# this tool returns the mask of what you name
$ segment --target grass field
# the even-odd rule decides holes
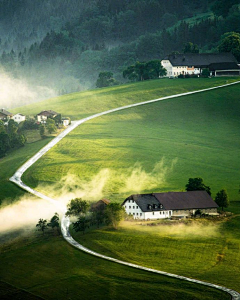
[[[23,195],[25,192],[9,181],[9,179],[14,173],[25,161],[31,157],[51,140],[47,138],[34,143],[27,144],[23,147],[19,149],[12,152],[5,157],[0,159],[0,201],[3,200],[7,201],[8,203],[13,201]]]
[[[46,299],[75,299],[98,300],[140,299],[151,300],[155,299],[178,300],[190,300],[194,299],[205,300],[220,299],[225,300],[230,299],[229,295],[206,287],[149,273],[122,266],[96,258],[75,249],[68,244],[60,237],[52,237],[47,235],[44,237],[32,237],[18,238],[9,245],[5,246],[1,246],[1,258],[0,275],[2,282],[0,285],[0,293],[1,299],[14,299],[11,295],[12,288],[17,290],[20,295],[29,293],[29,298],[17,298],[20,299],[39,299],[31,297],[34,295]]]
[[[153,226],[147,226],[145,222],[141,223],[131,222],[123,222],[119,230],[110,230],[107,228],[93,230],[84,235],[81,233],[73,233],[74,238],[87,247],[97,252],[122,260],[138,264],[140,261],[143,266],[154,268],[168,272],[186,276],[226,286],[240,292],[240,288],[239,284],[240,280],[240,234],[235,229],[240,227],[240,215],[225,221],[215,221],[199,220],[189,223],[178,222],[175,226],[168,221],[158,221],[163,225]],[[234,209],[235,213],[240,213],[240,203],[236,201]]]
[[[239,85],[219,90],[131,109],[96,119],[82,125],[57,145],[24,175],[24,180],[49,195],[69,193],[79,195],[84,191],[86,199],[108,195],[113,200],[123,201],[123,197],[133,192],[179,190],[183,190],[188,178],[196,176],[203,177],[205,183],[211,186],[214,193],[223,187],[227,188],[231,200],[239,200],[238,190],[239,166]],[[22,236],[18,233],[16,238],[1,238],[0,291],[1,299],[12,299],[12,295],[17,294],[24,299],[32,299],[36,296],[45,299],[215,299],[229,299],[229,296],[214,290],[184,282],[128,268],[95,258],[74,249],[61,238],[48,234],[44,237],[32,235]],[[85,237],[78,235],[77,239],[91,248],[103,253],[140,264],[221,284],[238,290],[240,238],[238,232],[240,221],[238,216],[225,223],[212,225],[208,227],[200,226],[191,231],[191,226],[185,230],[169,231],[167,227],[159,232],[159,227],[124,226],[118,231],[102,229],[88,232]],[[158,80],[84,92],[69,95],[17,109],[16,112],[33,115],[44,109],[55,110],[75,120],[97,112],[128,104],[207,87],[219,85],[236,80],[227,78],[212,78],[197,80]],[[21,164],[47,143],[48,139],[29,144],[0,160],[0,197],[10,202],[25,193],[7,181]],[[232,202],[229,210],[235,213],[240,213],[239,202]]]
[[[152,192],[181,191],[185,189],[185,185],[190,177],[202,177],[206,185],[211,186],[214,198],[216,192],[223,188],[227,189],[230,200],[238,200],[240,158],[239,154],[240,140],[239,132],[240,126],[240,104],[239,100],[240,84],[226,88],[164,101],[133,108],[101,117],[83,124],[63,140],[31,168],[24,176],[24,180],[29,184],[35,187],[39,184],[45,184],[42,189],[46,190],[46,185],[52,189],[54,183],[57,191],[67,183],[61,180],[67,175],[67,181],[73,183],[70,188],[91,200],[93,196],[88,193],[81,194],[87,184],[95,185],[95,200],[103,196],[115,200],[121,201],[130,194],[141,192]],[[174,87],[181,80],[172,80]],[[70,175],[74,175],[73,181],[69,181]],[[149,95],[149,99],[153,99],[155,95]]]

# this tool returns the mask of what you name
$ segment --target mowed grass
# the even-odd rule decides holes
[[[9,181],[9,179],[14,173],[23,163],[34,155],[52,139],[47,138],[37,142],[29,144],[25,144],[25,146],[19,149],[15,150],[10,153],[5,157],[0,159],[0,201],[5,199],[7,203],[10,203],[21,196],[23,196],[25,192],[16,186],[16,185]]]
[[[223,188],[227,190],[231,201],[240,200],[239,190],[239,180],[240,158],[239,152],[240,144],[240,104],[239,100],[240,84],[220,89],[163,101],[133,108],[103,116],[83,124],[71,133],[32,167],[28,170],[24,176],[25,181],[35,187],[40,183],[49,185],[50,188],[65,176],[76,175],[77,179],[72,188],[79,190],[83,189],[82,182],[94,180],[94,176],[98,173],[101,180],[105,180],[101,193],[96,193],[96,197],[104,196],[114,200],[122,201],[127,196],[132,193],[178,191],[185,190],[185,185],[190,177],[203,177],[205,184],[212,188],[212,196],[215,197],[216,192]],[[172,80],[173,85],[181,80]],[[98,189],[98,181],[95,188]]]
[[[141,223],[127,222],[123,222],[118,230],[110,230],[107,228],[98,229],[88,232],[84,235],[81,233],[73,233],[73,237],[85,246],[95,251],[115,258],[168,272],[202,280],[228,287],[240,292],[240,233],[236,232],[240,225],[240,215],[223,222],[206,222],[206,220],[199,220],[189,224],[184,224],[180,222],[174,225],[169,221],[156,226],[147,226],[146,222]]]
[[[89,256],[71,247],[60,237],[49,238],[46,234],[44,239],[35,239],[31,240],[19,237],[19,241],[14,241],[1,247],[1,253],[0,276],[4,286],[3,293],[9,288],[8,283],[17,289],[23,294],[27,292],[45,299],[196,299],[229,299],[229,296],[214,290],[180,281],[124,267]],[[143,170],[149,174],[148,179],[157,173],[152,171],[155,162],[162,160],[162,156],[155,153],[158,149],[158,144],[150,148],[149,141],[163,140],[158,131],[144,122],[146,115],[156,126],[160,114],[164,121],[162,125],[167,119],[166,112],[175,111],[169,122],[178,130],[179,112],[179,105],[166,108],[162,107],[158,112],[154,103],[154,109],[149,110],[150,105],[144,106],[142,110],[135,109],[97,119],[84,125],[62,141],[63,149],[59,144],[23,178],[34,186],[41,182],[48,184],[50,188],[58,182],[62,177],[70,173],[75,174],[80,181],[84,178],[90,180],[94,175],[107,166],[120,174],[126,171],[127,179],[135,162],[140,162]],[[105,89],[98,90],[98,96],[91,92],[69,95],[23,108],[22,113],[29,114],[35,114],[44,109],[52,109],[70,116],[75,119],[114,107],[160,97],[166,95],[223,84],[231,79],[214,79],[181,81],[175,80],[152,81]],[[14,190],[13,183],[6,189],[2,189],[7,180],[20,165],[42,147],[47,140],[31,144],[0,160],[0,169],[2,184],[0,193],[3,198],[9,195],[12,199],[15,195],[24,193],[19,189]],[[235,249],[231,257],[218,253],[219,260],[228,258],[230,266],[226,273],[226,279],[223,283],[223,275],[226,264],[222,265],[219,282],[229,287],[233,286],[232,281],[239,282],[239,277],[233,279],[232,275],[238,272],[239,239],[236,232],[240,226],[237,217],[234,222],[228,223],[222,230],[229,233],[226,237],[226,247]],[[123,257],[126,249],[126,260],[129,260],[130,248],[136,249],[139,245],[140,239],[134,241],[130,235],[142,236],[141,244],[148,235],[148,231],[142,233],[136,228],[130,228],[126,240],[132,241],[126,244],[122,243],[123,235],[119,234],[120,250],[116,251],[116,245],[107,244],[107,248],[94,241],[94,232],[86,236],[84,243],[89,246],[117,257]],[[194,244],[187,241],[188,237],[183,237],[180,244],[172,242],[172,246],[180,246],[179,250],[191,253],[191,247],[198,254],[196,266],[205,265],[204,258],[208,262],[213,262],[214,255],[208,254],[211,249],[210,245],[203,253],[201,259]],[[156,177],[161,183],[161,187],[167,188],[179,160],[175,155],[169,156],[165,152],[163,164],[166,170],[163,177]],[[163,269],[157,261],[154,265],[151,257],[151,248],[145,248],[150,254],[143,252],[131,255],[134,261],[140,264],[149,265]],[[117,177],[112,185],[105,188],[106,192],[121,201],[123,195],[127,194],[130,189],[120,193],[122,186]],[[173,255],[179,255],[188,266],[184,269],[183,262],[175,258],[168,258],[169,268],[174,269],[171,263],[171,259],[179,263],[181,268],[186,274],[190,274],[188,261],[188,257],[174,251]],[[216,271],[211,274],[204,267],[202,275],[203,280],[215,281]],[[200,249],[211,239],[205,236],[194,238]],[[161,242],[162,237],[166,249],[170,249],[165,237],[153,231],[151,236]],[[222,245],[217,240],[217,235],[221,241],[219,234],[211,236],[216,244],[215,250],[220,250]],[[170,137],[174,130],[165,127],[166,132],[161,132],[164,138]],[[227,98],[222,93],[221,98],[231,102],[231,97],[235,98],[235,93],[240,90],[230,93]],[[157,244],[149,244],[154,246],[156,254],[155,259],[161,261]],[[230,209],[237,213],[239,201],[231,204]],[[117,232],[112,232],[112,236],[108,235],[108,239],[112,238],[112,244],[119,242],[112,237]],[[103,229],[101,234],[104,242],[107,236]],[[189,104],[180,110],[184,111],[189,105],[193,109],[195,104]],[[229,115],[228,124],[234,114],[233,109]],[[72,180],[72,189],[79,189],[78,182],[75,187]],[[190,249],[183,248],[184,240]],[[150,140],[149,133],[149,128],[154,137]],[[202,176],[207,184],[211,185],[207,178]],[[175,264],[175,270],[178,274],[178,264]],[[184,128],[183,120],[179,129]],[[233,122],[235,129],[236,123],[234,117]],[[128,228],[123,228],[124,235]],[[155,122],[152,115],[155,111]],[[173,146],[181,144],[181,140]],[[93,238],[92,243],[87,237]],[[171,235],[168,241],[173,241]],[[192,176],[187,173],[186,178]],[[38,168],[42,165],[43,171]],[[125,130],[123,124],[128,126]],[[195,170],[193,165],[190,170]],[[114,194],[117,187],[117,195]],[[46,188],[45,193],[50,192]],[[82,241],[81,235],[78,240]],[[92,187],[97,183],[93,182]],[[124,249],[120,248],[125,245]]]
[[[194,299],[224,299],[230,299],[229,295],[210,288],[142,271],[137,270],[99,259],[77,250],[65,242],[62,237],[46,237],[32,238],[21,238],[6,247],[1,246],[1,259],[0,272],[1,280],[5,283],[9,283],[18,290],[20,294],[26,294],[34,295],[46,299],[82,299],[97,300],[102,299],[106,300],[133,299],[165,299],[169,300]],[[3,284],[3,289],[0,288],[0,295],[1,299],[14,299],[10,293],[9,297],[4,298],[6,289],[10,287]],[[29,297],[29,299],[34,299],[34,297]]]
[[[128,84],[76,93],[65,95],[55,98],[46,100],[23,107],[13,109],[12,112],[15,113],[20,112],[26,115],[31,115],[33,116],[39,113],[40,111],[50,109],[62,114],[62,116],[67,116],[74,120],[78,119],[97,113],[121,106],[171,95],[220,85],[233,82],[239,80],[239,77],[224,78],[211,78],[191,79],[183,80],[179,79],[173,80],[165,79],[153,80]]]

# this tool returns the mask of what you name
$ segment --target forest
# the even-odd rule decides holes
[[[69,0],[0,0],[0,55],[0,61],[4,71],[9,73],[16,78],[23,78],[34,85],[46,86],[55,90],[57,95],[96,87],[96,82],[100,72],[112,72],[118,83],[126,82],[127,78],[123,78],[123,71],[132,64],[154,60],[160,60],[174,51],[182,52],[186,43],[196,44],[200,52],[217,52],[225,33],[230,32],[240,33],[239,19],[240,17],[239,0],[222,0],[218,1],[208,0],[199,1],[195,0],[95,0],[88,1]]]

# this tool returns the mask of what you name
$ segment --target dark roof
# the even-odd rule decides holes
[[[37,115],[43,115],[47,116],[52,115],[58,115],[58,113],[52,110],[44,110],[46,111],[42,111]]]
[[[212,208],[217,208],[218,206],[216,203],[206,191],[191,191],[187,192],[178,192],[158,193],[148,194],[132,195],[125,200],[122,205],[128,200],[134,200],[144,213],[150,210],[157,211],[164,209],[165,210],[197,209]],[[151,205],[151,209],[149,209],[149,204]],[[162,204],[162,209],[161,207]]]
[[[133,195],[127,198],[124,202],[127,200],[134,200],[141,209],[144,212],[149,211],[149,205],[151,205],[151,210],[155,211],[159,211],[160,209],[160,204],[158,200],[151,194],[143,194],[139,195]]]
[[[217,208],[218,206],[216,203],[206,191],[191,191],[187,192],[177,192],[161,193],[157,193],[153,194],[158,200],[165,208],[166,209],[194,209],[213,208]]]
[[[104,210],[106,206],[110,203],[110,200],[104,198],[104,199],[99,200],[98,202],[94,203],[91,205],[91,209],[92,211],[99,210]]]
[[[1,110],[0,108],[0,113],[3,114],[7,116],[12,116],[12,113],[9,112],[3,108]]]
[[[239,71],[240,69],[240,68],[237,63],[233,62],[229,62],[229,63],[224,62],[222,63],[212,63],[209,65],[209,69],[210,71],[221,70],[234,70]]]
[[[169,60],[173,66],[184,66],[205,67],[209,66],[210,64],[217,63],[237,63],[237,61],[234,56],[230,53],[186,53],[184,54],[174,54],[168,55],[168,56],[164,58]]]

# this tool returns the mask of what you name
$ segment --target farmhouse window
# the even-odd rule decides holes
[[[140,213],[140,216],[142,216],[142,213]]]
[[[133,206],[133,209],[135,209],[135,206]]]
[[[131,209],[131,206],[129,206],[129,209]]]
[[[154,212],[151,213],[154,215]]]

